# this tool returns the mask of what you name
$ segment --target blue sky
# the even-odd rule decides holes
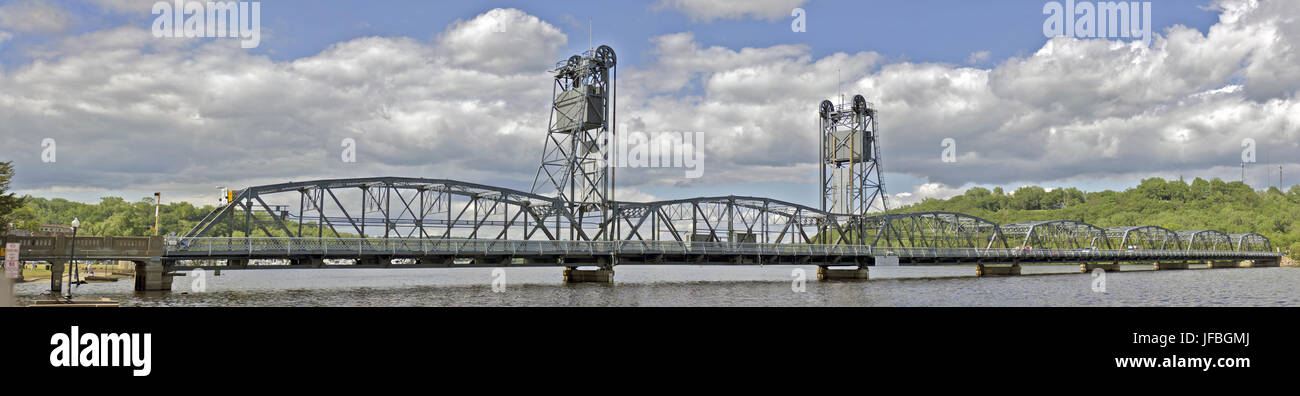
[[[606,44],[618,49],[620,67],[662,78],[664,71],[652,69],[660,59],[653,40],[688,32],[694,45],[738,52],[753,49],[760,52],[791,43],[807,50],[784,58],[810,57],[807,61],[783,59],[807,67],[842,53],[852,56],[872,52],[882,57],[859,75],[846,77],[845,85],[888,87],[891,81],[906,87],[912,76],[917,90],[933,88],[928,65],[940,65],[944,83],[976,70],[979,78],[998,75],[1013,81],[1018,73],[1041,79],[1025,66],[1050,40],[1042,34],[1044,0],[988,1],[806,1],[807,32],[791,32],[791,16],[701,19],[688,16],[688,11],[650,1],[416,1],[262,0],[262,45],[244,52],[284,66],[309,57],[341,62],[327,51],[331,46],[357,43],[366,37],[411,38],[432,47],[458,21],[471,21],[497,8],[514,8],[557,28],[569,40],[559,56],[580,51],[587,47],[589,22],[597,45]],[[1073,111],[1069,98],[1044,98],[1041,108],[1022,110],[973,129],[969,138],[958,133],[969,119],[953,116],[951,125],[918,125],[915,113],[906,117],[884,110],[882,125],[885,142],[886,180],[891,194],[913,192],[926,183],[942,183],[947,192],[973,185],[1014,187],[1018,184],[1074,186],[1090,190],[1124,188],[1147,176],[1227,177],[1231,175],[1236,138],[1211,142],[1219,146],[1213,157],[1200,155],[1170,156],[1166,163],[1134,168],[1135,174],[1077,164],[1017,178],[1011,166],[998,177],[982,182],[978,164],[960,171],[966,176],[945,175],[947,168],[932,167],[939,137],[953,136],[988,160],[1008,142],[1044,140],[1047,130],[1085,129],[1090,121],[1121,114],[1134,131],[1156,136],[1142,117],[1198,92],[1246,85],[1227,99],[1256,101],[1286,97],[1292,90],[1261,96],[1246,78],[1251,54],[1245,58],[1224,58],[1225,65],[1235,64],[1243,70],[1210,77],[1144,102],[1120,110],[1084,108],[1082,113],[1061,114],[1060,108]],[[156,17],[145,10],[152,2],[144,0],[52,0],[45,2],[69,14],[67,28],[54,31],[0,25],[0,78],[22,71],[71,70],[75,52],[49,57],[50,49],[66,46],[68,37],[100,35],[126,25],[147,30]],[[108,168],[125,181],[107,189],[69,187],[94,185],[89,179],[78,181],[76,172],[48,173],[19,177],[19,191],[91,201],[102,195],[145,196],[167,184],[165,174],[142,175],[136,172],[149,164],[132,163]],[[684,186],[661,183],[636,186],[637,190],[659,198],[730,194],[770,196],[808,204],[816,201],[815,170],[806,183],[770,178],[716,178]],[[1152,21],[1158,34],[1177,26],[1207,35],[1221,13],[1206,1],[1154,1]],[[726,96],[705,86],[704,81],[722,74],[723,70],[693,71],[691,82],[664,95],[675,97],[679,106]],[[469,176],[417,174],[428,177],[447,177],[526,188],[528,183],[502,175]],[[206,194],[213,184],[236,185],[257,182],[252,174],[245,179],[210,180],[195,176],[204,192],[188,187],[177,195]],[[959,89],[932,93],[936,100],[980,100]],[[26,97],[45,104],[49,85],[34,84]],[[1261,141],[1259,158],[1269,162],[1285,156],[1268,152],[1274,146]],[[1043,119],[1043,128],[1018,129],[1015,119]],[[1122,48],[1099,52],[1095,48],[1080,51],[1101,57],[1123,57]],[[1003,132],[1001,140],[984,144],[970,141],[991,132]],[[1017,167],[1050,168],[1054,159],[1046,157]],[[139,71],[129,64],[116,65],[108,77]],[[989,86],[982,95],[1006,96],[1008,86]],[[398,164],[382,164],[369,172],[404,172]],[[1115,102],[1115,93],[1094,93],[1091,102]],[[1267,167],[1252,168],[1250,178],[1265,181]],[[882,67],[915,64],[887,77]],[[634,112],[666,109],[626,102]],[[0,158],[13,156],[22,164],[26,155],[0,149]],[[130,4],[142,10],[113,9],[105,4]],[[781,145],[773,144],[764,153],[781,157]],[[1096,81],[1079,81],[1077,89],[1095,89]],[[1106,147],[1104,134],[1084,137]],[[989,56],[972,64],[971,55],[984,50]],[[63,135],[90,133],[70,125]],[[1025,94],[1012,92],[1010,103],[1021,103]],[[147,44],[140,46],[142,60],[154,50]],[[1225,47],[1253,48],[1267,44],[1242,43]],[[1182,37],[1195,45],[1223,45]],[[172,132],[161,130],[140,132],[158,137]],[[0,8],[30,1],[3,0]],[[29,122],[51,124],[36,114]],[[925,135],[920,144],[905,135]],[[87,56],[99,49],[75,49]],[[79,125],[70,118],[54,124]],[[1080,92],[1062,88],[1062,97]],[[757,123],[770,129],[774,119]],[[71,97],[82,87],[68,86]],[[1000,69],[1010,59],[1016,68]],[[1177,75],[1167,83],[1189,80]],[[119,103],[126,111],[138,104]],[[197,44],[223,39],[195,39]],[[1273,47],[1253,52],[1270,54]],[[731,169],[745,162],[732,160]],[[1285,133],[1273,138],[1289,141]],[[536,168],[515,172],[531,174]]]
[[[802,7],[808,12],[808,32],[795,33],[786,28],[792,20],[723,19],[694,24],[684,13],[656,5],[656,1],[444,1],[262,0],[264,44],[250,52],[265,54],[276,60],[290,60],[315,54],[335,43],[366,36],[400,36],[429,40],[454,21],[468,19],[494,8],[517,8],[556,25],[569,37],[570,53],[586,47],[589,20],[597,40],[620,49],[620,61],[634,66],[649,47],[649,37],[685,31],[693,32],[701,43],[735,48],[795,44],[809,45],[817,58],[837,52],[877,51],[893,60],[964,63],[972,52],[990,51],[991,62],[1036,51],[1047,40],[1042,34],[1042,0],[970,1],[934,0],[887,1],[811,1]],[[99,5],[79,0],[50,0],[75,14],[76,23],[70,33],[77,34],[129,24],[147,28],[155,15],[104,12]],[[1205,31],[1219,18],[1215,11],[1206,9],[1209,1],[1156,1],[1153,22],[1159,32],[1172,25],[1183,25]],[[0,47],[0,55],[9,65],[29,61],[16,47]],[[52,37],[35,34],[19,37],[24,41],[39,45]]]

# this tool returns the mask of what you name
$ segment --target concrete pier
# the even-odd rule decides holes
[[[566,267],[563,271],[563,281],[566,283],[612,283],[614,276],[614,269],[608,269],[581,270],[574,267]]]
[[[1021,266],[1017,262],[1009,265],[1000,265],[978,264],[976,267],[976,277],[999,276],[1012,276],[1021,275]]]
[[[1281,260],[1248,260],[1239,262],[1238,266],[1241,268],[1251,268],[1274,267],[1281,267]]]
[[[1186,262],[1156,262],[1152,265],[1154,270],[1185,270],[1189,268],[1189,264]]]
[[[1080,265],[1081,271],[1083,273],[1089,273],[1098,268],[1108,272],[1117,272],[1121,271],[1121,267],[1120,263],[1117,262],[1113,263],[1085,263]]]
[[[166,265],[160,260],[152,260],[148,261],[136,261],[135,291],[170,291],[172,286],[172,277]]]
[[[1208,268],[1216,269],[1229,268],[1240,268],[1240,262],[1236,261],[1207,261]]]
[[[322,257],[311,257],[301,261],[301,264],[308,266],[311,268],[322,268],[326,265]]]
[[[869,269],[865,267],[851,268],[831,268],[827,266],[819,266],[817,276],[819,281],[842,280],[865,280],[869,279]]]

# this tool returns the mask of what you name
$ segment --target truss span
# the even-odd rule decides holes
[[[293,238],[465,240],[634,241],[698,244],[802,244],[944,249],[1190,250],[1205,251],[1232,250],[1265,252],[1272,248],[1268,238],[1258,234],[1226,234],[1212,230],[1174,231],[1156,226],[1104,228],[1074,220],[1031,221],[1001,225],[979,217],[953,212],[924,212],[860,215],[831,213],[816,208],[780,200],[748,196],[722,196],[643,202],[609,201],[607,217],[599,211],[572,212],[560,199],[501,187],[443,179],[378,177],[294,182],[251,187],[238,191],[231,201],[213,211],[181,239],[208,238]]]
[[[1001,225],[1002,231],[1016,247],[1040,249],[1113,249],[1105,229],[1088,223],[1068,219],[1066,220],[1032,221]]]
[[[1157,226],[1132,226],[1128,227],[1114,227],[1106,230],[1107,236],[1112,242],[1112,246],[1116,249],[1139,250],[1182,250],[1179,236],[1176,232]]]
[[[570,214],[558,199],[511,189],[451,180],[395,177],[320,180],[257,186],[238,191],[234,198],[204,218],[184,237],[327,237],[338,238],[361,237],[528,239],[562,239],[561,226],[575,225],[573,239],[589,239],[583,231],[583,222]]]
[[[762,197],[734,196],[721,196],[646,202],[616,202],[613,230],[620,240],[699,242],[776,243],[806,243],[845,244],[852,233],[848,227],[854,216],[833,214],[803,205]]]
[[[1238,251],[1248,251],[1269,252],[1273,250],[1270,240],[1265,236],[1255,233],[1244,233],[1242,234],[1231,234],[1230,237],[1232,246]]]
[[[870,245],[877,246],[931,248],[972,248],[985,249],[1010,247],[998,224],[975,216],[952,212],[931,211],[931,212],[896,213],[885,215],[865,217],[861,221],[866,225],[862,229],[877,231]]]
[[[1214,230],[1185,230],[1177,232],[1183,248],[1189,250],[1234,250],[1231,237],[1227,234]]]

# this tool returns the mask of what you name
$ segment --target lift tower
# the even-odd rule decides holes
[[[833,213],[865,216],[872,212],[887,213],[886,194],[881,170],[875,106],[860,95],[854,95],[851,104],[837,106],[829,100],[822,101],[819,108],[821,181],[821,210]]]
[[[592,223],[601,228],[613,228],[611,208],[614,197],[614,170],[610,150],[614,141],[616,78],[616,58],[612,47],[603,45],[558,63],[554,72],[553,100],[543,158],[531,189],[531,193],[544,194],[554,191],[575,217],[577,224],[569,227],[569,240],[600,235],[602,240],[614,238],[613,230],[598,230],[594,233],[580,232],[579,228]]]

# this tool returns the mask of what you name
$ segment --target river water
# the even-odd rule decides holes
[[[192,291],[196,277],[175,277],[172,292],[135,293],[132,279],[82,285],[74,291],[77,298],[112,298],[127,306],[1300,306],[1300,268],[1203,269],[1151,271],[1149,265],[1125,266],[1124,272],[1106,272],[1104,292],[1094,291],[1094,277],[1078,273],[1078,266],[1024,266],[1023,273],[1030,276],[975,278],[972,266],[932,267],[872,267],[870,281],[817,282],[815,266],[646,266],[626,265],[617,267],[614,284],[563,284],[559,268],[505,268],[503,292],[494,292],[492,268],[393,269],[271,269],[224,271],[218,276],[206,271],[204,291]],[[43,297],[48,287],[48,281],[17,284],[14,291],[22,305]],[[795,269],[802,269],[806,278],[802,292],[795,291]]]

